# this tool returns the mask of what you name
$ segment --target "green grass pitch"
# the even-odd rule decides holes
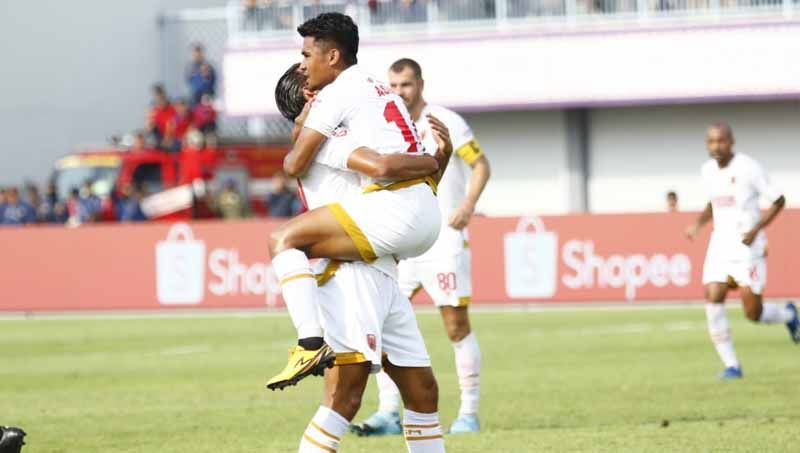
[[[491,312],[474,311],[473,321],[483,352],[481,421],[484,429],[479,435],[446,436],[448,452],[624,451],[637,452],[783,452],[800,451],[800,347],[791,344],[783,326],[758,326],[744,321],[739,308],[730,311],[736,344],[746,377],[739,382],[719,382],[715,378],[721,367],[705,330],[704,314],[700,306],[670,309]],[[318,405],[322,381],[313,377],[282,393],[264,390],[264,381],[282,366],[293,335],[287,316],[220,316],[125,319],[45,319],[0,321],[0,424],[21,425],[29,434],[23,453],[210,452],[296,452],[301,432]],[[440,409],[443,425],[448,426],[458,410],[458,392],[451,347],[434,312],[419,315],[441,389]],[[401,437],[364,439],[348,435],[343,439],[341,453],[406,451]],[[376,389],[370,384],[359,419],[366,417],[376,404]]]

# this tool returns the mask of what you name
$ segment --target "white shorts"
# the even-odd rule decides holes
[[[727,283],[733,287],[749,287],[754,294],[762,294],[767,280],[767,264],[764,251],[765,245],[760,244],[749,248],[735,241],[726,241],[712,237],[706,255],[703,271],[703,284],[714,283]]]
[[[395,256],[398,260],[420,255],[429,249],[435,242],[439,234],[441,221],[437,198],[429,186],[423,182],[412,186],[396,190],[380,190],[364,194],[348,197],[341,202],[328,205],[332,210],[337,219],[356,244],[364,261],[373,262],[378,256]]]
[[[320,286],[318,291],[320,312],[326,342],[337,355],[336,365],[371,362],[373,372],[380,371],[383,354],[392,364],[403,367],[430,367],[431,362],[409,300],[403,296],[394,280],[374,267],[362,262],[341,263],[333,278]]]
[[[462,307],[470,304],[472,291],[471,284],[471,255],[468,248],[464,248],[462,252],[450,256],[424,260],[412,259],[401,261],[398,265],[398,283],[403,294],[410,297],[422,287],[429,294],[437,307],[447,306]]]

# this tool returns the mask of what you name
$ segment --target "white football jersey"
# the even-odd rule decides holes
[[[315,130],[330,138],[340,126],[344,127],[355,136],[360,144],[382,154],[407,153],[419,155],[423,153],[424,149],[407,109],[401,98],[392,92],[388,85],[365,73],[358,65],[354,65],[340,74],[335,81],[323,88],[315,99],[304,126]],[[361,176],[361,186],[365,187],[375,182],[382,182]]]
[[[462,117],[456,113],[443,107],[428,104],[424,108],[416,125],[426,150],[436,151],[437,146],[427,118],[427,114],[432,114],[446,125],[449,131],[454,151],[443,176],[438,185],[437,193],[442,219],[442,228],[438,240],[430,250],[416,259],[422,260],[449,255],[457,254],[463,249],[467,236],[466,230],[456,230],[450,227],[447,223],[454,210],[460,206],[465,197],[472,169],[471,165],[483,154],[470,127]]]
[[[340,202],[348,197],[363,196],[360,179],[357,173],[339,168],[338,162],[339,156],[351,153],[360,146],[344,128],[337,128],[334,134],[325,142],[306,172],[298,181],[299,193],[304,204],[309,210],[333,203]],[[377,260],[371,264],[390,277],[397,278],[397,267],[393,258],[389,256],[377,258]],[[324,263],[317,267],[324,268]]]
[[[765,171],[759,163],[747,155],[737,152],[725,168],[720,168],[715,160],[709,160],[702,167],[701,172],[704,183],[708,192],[708,197],[712,207],[713,216],[714,234],[720,236],[728,237],[733,240],[740,241],[743,234],[752,229],[758,222],[760,218],[760,210],[759,201],[762,196],[772,203],[782,196],[782,192],[771,183]],[[762,229],[757,240],[764,241],[766,237]]]

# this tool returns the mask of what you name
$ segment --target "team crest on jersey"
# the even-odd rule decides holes
[[[339,126],[341,127],[338,127],[334,130],[332,135],[335,137],[343,137],[347,135],[349,131],[346,127],[345,127]]]
[[[376,351],[376,338],[374,334],[368,334],[366,335],[367,343],[368,345],[371,350]]]

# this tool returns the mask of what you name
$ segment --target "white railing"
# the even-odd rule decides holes
[[[270,0],[231,0],[228,7],[229,37],[234,40],[248,40],[279,39],[294,36],[294,31],[298,25],[322,12],[341,12],[354,17],[364,35],[388,33],[393,34],[439,33],[454,30],[511,30],[538,24],[552,28],[604,24],[681,23],[703,21],[718,21],[730,19],[791,18],[800,10],[800,0],[376,0],[308,0],[292,1]]]

